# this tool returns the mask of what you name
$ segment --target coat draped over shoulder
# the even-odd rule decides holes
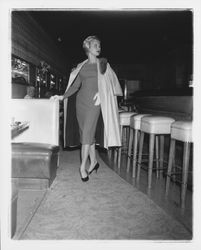
[[[107,66],[105,71],[102,75],[100,68],[100,59],[97,64],[98,80],[98,90],[100,97],[101,106],[101,110],[104,127],[104,148],[112,147],[116,147],[121,146],[120,128],[119,121],[119,116],[117,100],[117,96],[122,96],[122,90],[117,77],[115,73],[107,61]],[[68,105],[69,107],[68,101],[69,97],[64,99],[64,147],[68,145],[67,140],[68,140],[67,135],[67,127],[69,119],[72,119],[72,117],[68,117],[69,112],[68,111]],[[66,90],[63,97],[65,97],[65,94],[72,85],[82,67],[87,61],[87,59],[81,63],[71,72]],[[72,112],[71,115],[72,115],[76,112]]]

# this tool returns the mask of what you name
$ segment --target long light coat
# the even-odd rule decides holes
[[[119,117],[117,101],[117,96],[122,96],[122,90],[116,75],[108,63],[107,64],[107,68],[105,73],[103,74],[100,73],[100,65],[99,60],[97,64],[98,80],[98,90],[100,97],[101,108],[104,125],[104,148],[112,147],[121,146],[120,128],[119,121]],[[73,83],[75,79],[82,67],[87,61],[87,59],[81,63],[72,71],[70,75],[68,84],[65,93],[66,93]],[[64,138],[65,136],[67,116],[67,105],[68,101],[67,97],[64,101]],[[65,137],[64,140],[65,143]]]

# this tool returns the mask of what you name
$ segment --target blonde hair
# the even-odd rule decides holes
[[[96,36],[88,36],[83,42],[83,48],[86,54],[87,54],[91,43],[93,40],[96,40],[100,42],[100,39]]]

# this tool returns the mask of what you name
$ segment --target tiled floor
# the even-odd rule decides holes
[[[141,191],[146,194],[158,205],[162,208],[170,215],[176,219],[180,222],[192,233],[192,191],[187,190],[186,202],[186,207],[183,211],[180,206],[180,185],[178,184],[171,183],[170,189],[169,193],[168,198],[165,198],[165,178],[157,179],[155,178],[155,174],[153,174],[152,182],[152,186],[151,190],[147,190],[147,170],[142,170],[139,184],[136,184],[136,180],[132,176],[132,167],[129,173],[126,172],[127,160],[126,156],[122,154],[121,166],[120,171],[117,167],[117,165],[114,161],[113,156],[110,160],[105,150],[99,150],[99,154],[104,161],[112,169],[130,184],[137,188]]]

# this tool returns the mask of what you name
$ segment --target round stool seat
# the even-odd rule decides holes
[[[161,116],[146,116],[141,119],[141,131],[146,132],[144,133],[157,134],[170,134],[171,126],[171,124],[175,121],[173,118]]]
[[[134,112],[121,112],[119,113],[120,119],[120,125],[123,126],[130,126],[130,118],[134,115],[138,113]]]
[[[141,126],[141,119],[146,116],[152,116],[149,114],[136,114],[138,115],[134,115],[131,117],[130,126],[132,128],[138,130],[140,130]]]
[[[181,141],[186,142],[192,142],[192,122],[190,121],[177,121],[173,123],[172,122],[171,129],[171,138]]]

